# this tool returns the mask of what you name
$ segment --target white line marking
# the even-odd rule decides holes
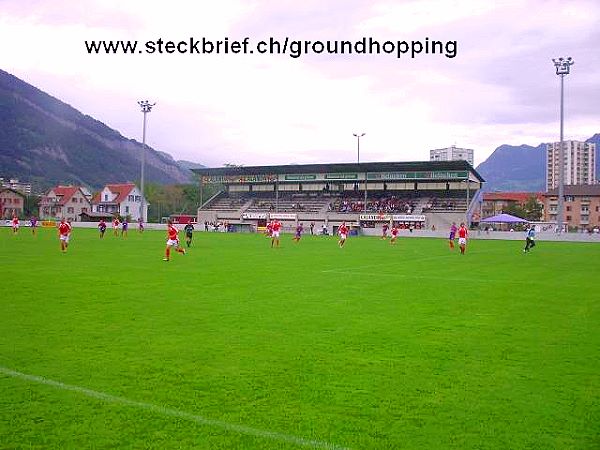
[[[175,409],[138,401],[116,396],[74,385],[67,384],[42,377],[23,373],[7,368],[0,366],[0,373],[11,377],[46,385],[60,389],[74,392],[111,403],[115,403],[138,408],[162,415],[184,419],[203,425],[220,428],[229,431],[252,436],[286,442],[300,446],[331,450],[349,450],[348,448],[339,446],[322,441],[312,440],[276,432],[268,431],[207,418]]]

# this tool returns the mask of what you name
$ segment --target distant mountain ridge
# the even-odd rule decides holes
[[[486,181],[484,191],[546,191],[546,143],[534,147],[527,145],[514,146],[508,145],[502,145],[494,150],[487,160],[477,166],[476,170],[481,174]],[[596,143],[596,175],[600,174],[600,160],[598,156],[598,148],[600,148],[600,132],[585,141]]]
[[[52,185],[71,183],[97,188],[109,183],[139,180],[143,145],[132,139],[128,139],[99,121],[78,111],[72,107],[0,69],[0,176],[15,177],[32,182],[37,186],[44,189]],[[165,184],[191,182],[192,175],[188,168],[180,165],[168,154],[146,147],[146,161],[145,172],[147,181]]]
[[[203,168],[207,167],[201,164],[189,161],[183,160],[178,160],[177,163],[179,166],[188,170]]]

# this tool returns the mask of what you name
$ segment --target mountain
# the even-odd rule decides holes
[[[546,163],[546,143],[534,147],[527,145],[514,146],[503,145],[495,149],[488,159],[475,168],[486,180],[484,191],[545,191]],[[600,147],[600,134],[596,134],[585,142],[596,142],[597,154]],[[596,174],[600,174],[600,159],[596,157]]]
[[[487,191],[545,191],[545,168],[546,148],[545,144],[541,144],[536,147],[525,145],[517,146],[503,145],[495,149],[488,159],[477,167],[478,171],[486,181],[483,188]]]
[[[135,181],[139,180],[143,145],[135,140],[128,139],[113,129],[4,71],[0,70],[0,176],[13,177],[32,182],[39,190],[61,183],[81,184],[96,189],[108,183]],[[146,180],[163,184],[191,182],[191,173],[181,166],[169,155],[146,146],[146,159],[145,172]]]
[[[177,163],[180,167],[189,170],[203,168],[207,167],[201,164],[184,160],[178,160]]]

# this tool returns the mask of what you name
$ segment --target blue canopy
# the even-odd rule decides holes
[[[498,215],[486,218],[481,220],[480,222],[489,223],[529,223],[529,221],[509,214],[502,213]]]

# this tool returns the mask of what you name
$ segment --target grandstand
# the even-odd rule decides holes
[[[451,222],[470,221],[471,214],[478,204],[484,180],[471,165],[464,161],[428,161],[424,162],[398,162],[235,167],[193,169],[200,176],[200,191],[206,184],[218,184],[221,188],[218,193],[205,201],[198,210],[198,223],[211,223],[226,222],[238,231],[255,231],[266,224],[267,219],[274,217],[282,221],[284,230],[291,230],[301,221],[307,229],[312,222],[319,231],[325,225],[331,234],[343,221],[365,234],[377,234],[383,222],[396,223],[402,228],[424,229],[449,227]]]

